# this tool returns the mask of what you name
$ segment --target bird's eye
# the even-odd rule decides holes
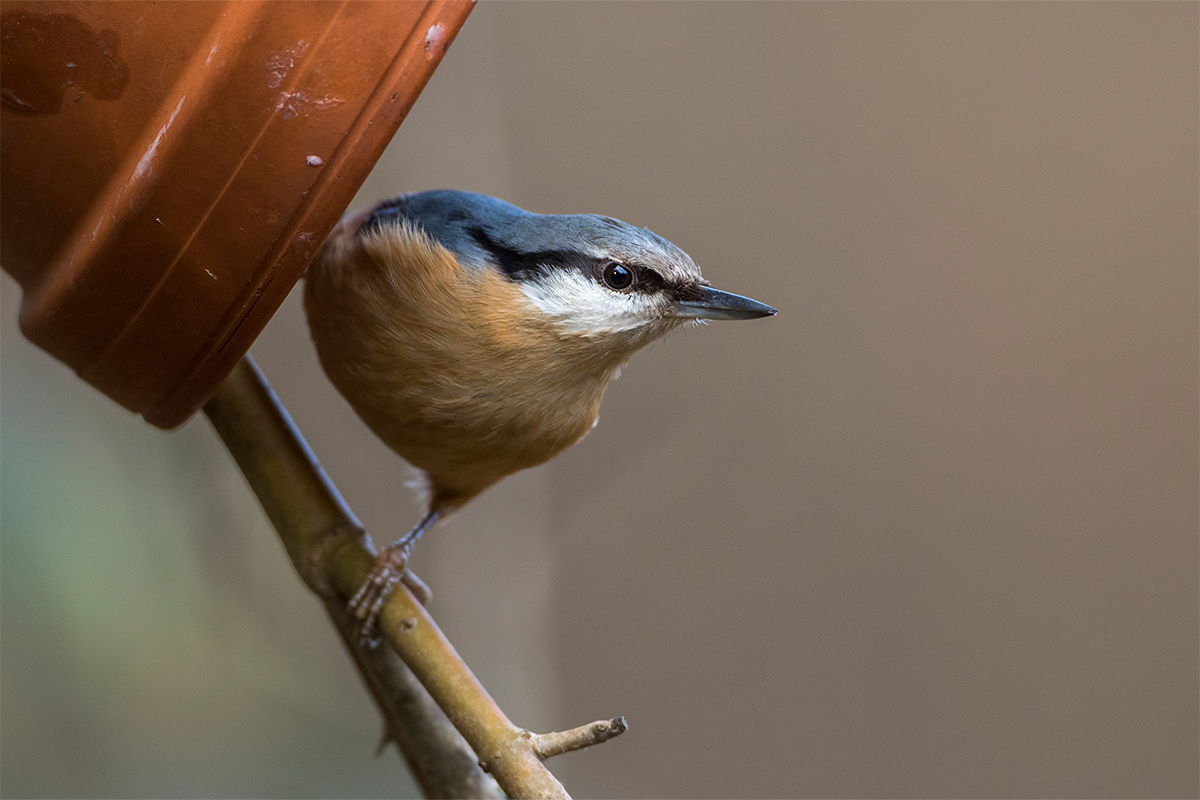
[[[604,281],[607,286],[615,290],[625,290],[631,287],[635,281],[635,275],[632,269],[622,264],[616,263],[609,263],[603,270],[602,276]]]

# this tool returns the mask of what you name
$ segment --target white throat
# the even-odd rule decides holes
[[[519,283],[521,288],[535,306],[552,319],[562,332],[585,337],[598,336],[632,330],[646,325],[659,318],[659,303],[655,298],[635,292],[624,294],[611,291],[580,273],[573,271],[552,271]]]

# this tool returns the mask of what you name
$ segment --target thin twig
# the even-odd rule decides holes
[[[625,732],[628,726],[624,717],[619,717],[609,720],[601,720],[566,731],[543,734],[529,734],[532,749],[538,757],[544,760],[564,753],[581,749],[607,741]]]
[[[501,787],[510,797],[567,798],[566,790],[541,762],[544,757],[607,740],[625,730],[623,718],[556,734],[536,735],[515,726],[499,708],[446,639],[407,584],[400,584],[379,617],[379,630],[429,695],[414,695],[399,662],[386,654],[363,650],[355,644],[356,628],[344,608],[345,601],[362,585],[375,561],[363,529],[337,492],[249,356],[238,365],[204,409],[254,489],[304,581],[323,601],[386,720],[386,737],[397,741],[427,796],[466,797],[496,797]],[[434,714],[430,697],[446,716]],[[455,740],[446,717],[461,736]],[[464,765],[464,753],[478,755]]]
[[[479,767],[474,752],[406,666],[391,648],[365,648],[358,646],[360,625],[358,620],[345,612],[345,604],[340,600],[323,601],[368,689],[383,713],[384,729],[380,751],[390,742],[394,742],[408,765],[418,785],[427,797],[479,798],[503,798],[504,794],[494,779]]]
[[[382,636],[397,652],[478,755],[478,764],[492,775],[510,797],[531,798],[568,798],[567,792],[534,752],[526,732],[511,722],[475,677],[423,607],[403,584],[396,591],[379,616],[379,626]],[[329,553],[329,578],[347,598],[356,591],[374,563],[373,557],[356,543],[345,543]]]
[[[284,544],[301,578],[322,600],[351,657],[384,718],[386,739],[396,742],[423,793],[428,797],[469,798],[504,798],[496,781],[478,766],[476,754],[400,659],[384,647],[371,651],[358,646],[358,623],[346,613],[344,596],[326,580],[322,564],[330,546],[353,542],[369,562],[363,529],[314,458],[307,445],[249,358],[243,360],[204,408],[207,415],[247,479]]]

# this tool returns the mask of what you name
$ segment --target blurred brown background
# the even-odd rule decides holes
[[[1198,583],[1199,7],[1195,3],[905,4],[481,4],[355,203],[440,186],[493,193],[537,212],[601,212],[652,228],[690,252],[713,284],[778,306],[779,318],[686,331],[637,356],[609,392],[597,431],[558,460],[500,484],[422,542],[413,565],[436,590],[432,613],[515,722],[542,731],[625,713],[632,728],[621,740],[552,763],[576,796],[933,796],[1193,797],[1198,795]],[[315,601],[304,592],[248,492],[203,417],[165,435],[124,412],[18,336],[16,284],[3,277],[1,792],[7,796],[391,796],[415,791],[394,753],[373,759],[380,723]],[[252,350],[329,471],[378,540],[393,539],[417,519],[404,465],[372,437],[319,373],[296,291]]]

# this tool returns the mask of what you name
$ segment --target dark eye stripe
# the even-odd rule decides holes
[[[485,229],[479,226],[473,226],[465,229],[477,245],[489,255],[492,261],[502,273],[511,280],[529,280],[545,274],[553,269],[578,271],[604,283],[604,268],[613,262],[609,259],[598,259],[588,254],[576,251],[554,250],[531,252],[520,252],[505,246],[491,237]],[[635,280],[629,291],[650,294],[672,290],[659,273],[650,268],[636,264],[622,263],[621,265],[633,271]]]
[[[638,277],[636,290],[645,293],[650,294],[662,291],[667,288],[667,284],[658,272],[650,268],[639,266],[634,267]]]
[[[576,270],[589,273],[596,268],[598,260],[587,254],[576,251],[560,250],[551,250],[531,252],[521,252],[504,246],[490,236],[484,228],[476,226],[466,230],[478,246],[486,252],[500,271],[511,280],[528,280],[536,276],[546,274],[548,269]]]

